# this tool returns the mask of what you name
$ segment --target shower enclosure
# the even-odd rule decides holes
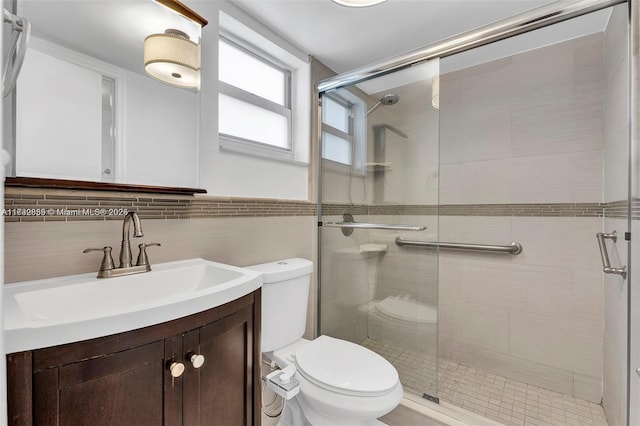
[[[322,98],[322,231],[320,236],[322,249],[320,305],[321,333],[360,343],[396,362],[404,388],[431,398],[437,398],[437,250],[404,248],[396,243],[396,239],[437,241],[437,217],[438,191],[438,110],[432,106],[432,78],[438,74],[438,61],[432,61],[407,71],[324,94]]]
[[[637,404],[629,403],[628,385],[637,394],[634,349],[635,279],[631,265],[632,206],[629,196],[630,139],[635,143],[628,117],[636,117],[636,104],[630,104],[630,67],[638,58],[629,54],[629,11],[634,16],[636,3],[588,0],[552,5],[463,37],[449,39],[416,52],[326,80],[319,85],[321,106],[321,173],[319,196],[319,332],[359,343],[384,356],[397,368],[406,393],[508,424],[537,423],[634,425]]]

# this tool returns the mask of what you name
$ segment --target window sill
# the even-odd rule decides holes
[[[353,176],[366,177],[367,173],[360,168],[356,167],[352,169],[352,166],[347,164],[342,163],[332,160],[326,158],[322,158],[322,168],[328,171],[330,171],[345,174],[353,173]]]
[[[243,141],[236,138],[221,134],[219,136],[219,147],[220,151],[224,151],[247,155],[268,160],[277,161],[301,166],[308,167],[309,163],[305,161],[296,160],[292,151],[268,146],[258,143],[253,143],[249,141]]]

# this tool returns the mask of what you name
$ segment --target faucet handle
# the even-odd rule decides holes
[[[94,251],[100,251],[104,252],[104,254],[100,268],[99,272],[115,269],[114,261],[111,254],[112,248],[113,247],[108,246],[101,248],[88,248],[82,251],[84,253],[88,253]]]
[[[149,265],[149,262],[146,251],[146,248],[152,246],[161,246],[161,244],[159,243],[141,243],[143,244],[139,244],[139,252],[136,265],[138,266],[142,266]]]

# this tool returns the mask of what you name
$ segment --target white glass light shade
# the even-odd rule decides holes
[[[200,48],[199,44],[192,42],[182,33],[178,31],[167,30],[164,34],[154,34],[145,38],[144,49],[144,58],[145,70],[151,77],[167,84],[183,88],[199,88],[200,74]]]
[[[366,7],[376,5],[384,2],[387,0],[332,0],[333,2],[343,6],[352,7]]]
[[[439,75],[437,75],[432,78],[432,106],[437,109],[439,109],[439,100],[440,90]]]

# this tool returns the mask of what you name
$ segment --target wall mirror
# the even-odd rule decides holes
[[[154,1],[146,0],[17,0],[16,12],[31,22],[31,38],[15,93],[13,146],[8,147],[15,157],[10,176],[172,187],[197,187],[198,137],[200,99],[197,88],[187,89],[171,86],[148,77],[144,69],[144,44],[147,36],[173,30],[183,33],[198,45],[201,25]]]

